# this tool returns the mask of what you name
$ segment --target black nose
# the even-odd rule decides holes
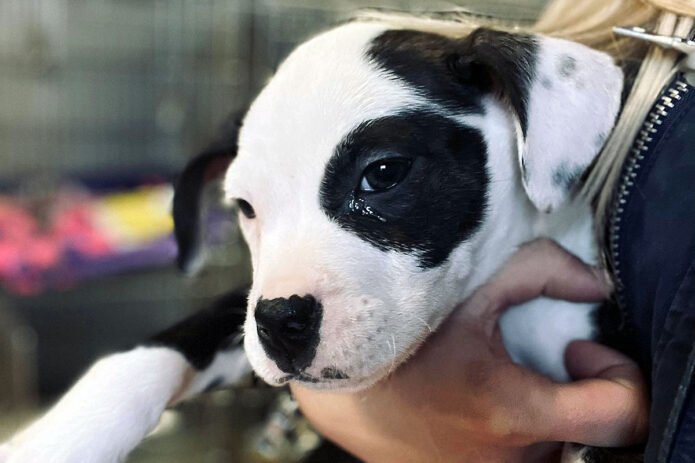
[[[321,306],[312,295],[301,296],[293,295],[288,298],[278,298],[269,300],[259,299],[255,311],[255,317],[259,339],[267,355],[276,362],[278,368],[287,373],[298,373],[310,365],[314,358],[319,340],[319,330],[322,313]]]

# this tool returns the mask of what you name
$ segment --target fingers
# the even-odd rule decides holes
[[[569,345],[566,354],[567,367],[571,375],[580,381],[555,386],[553,405],[549,407],[553,415],[547,419],[553,429],[549,429],[549,438],[553,440],[569,441],[598,446],[618,446],[629,445],[639,442],[646,436],[648,420],[648,394],[646,384],[636,363],[623,355],[609,348],[587,341],[577,341]]]
[[[628,357],[619,352],[594,342],[581,340],[583,341],[575,341],[569,344],[565,352],[565,363],[571,377],[575,380],[594,378],[609,378],[613,376],[612,373],[614,368],[629,368],[636,367],[635,362]]]
[[[498,391],[497,397],[516,397],[514,407],[503,406],[502,410],[521,410],[520,419],[515,423],[523,423],[525,429],[534,431],[541,440],[578,442],[591,445],[612,446],[632,444],[641,440],[646,432],[648,405],[646,386],[637,365],[626,357],[610,349],[591,343],[573,343],[567,354],[568,369],[577,382],[568,384],[559,384],[530,374],[508,381],[499,381],[512,389]],[[605,272],[586,264],[550,240],[539,240],[523,245],[490,281],[476,291],[457,313],[458,320],[483,321],[476,326],[482,327],[490,340],[497,332],[497,319],[507,307],[524,303],[541,296],[578,302],[590,302],[602,300],[612,292],[612,285]],[[514,377],[507,371],[508,379]]]
[[[508,306],[520,304],[541,296],[578,302],[590,302],[604,300],[612,291],[611,279],[602,271],[585,263],[551,240],[542,239],[529,242],[521,247],[490,282],[481,287],[471,299],[472,305],[499,312],[505,310]]]

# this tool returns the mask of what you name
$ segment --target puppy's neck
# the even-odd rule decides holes
[[[538,238],[550,238],[586,262],[593,264],[597,263],[597,253],[592,231],[592,212],[590,206],[578,199],[549,214],[536,210],[526,198],[522,186],[518,185],[515,193],[508,195],[506,203],[501,200],[491,200],[496,203],[490,209],[490,217],[486,221],[476,239],[477,243],[473,251],[472,270],[462,290],[462,299],[468,297],[472,291],[490,279],[521,245]]]
[[[509,112],[500,101],[489,99],[486,103],[486,116],[475,123],[486,137],[489,158],[487,163],[489,182],[486,209],[480,229],[461,252],[469,256],[463,264],[467,269],[460,267],[454,271],[467,275],[460,286],[459,301],[465,298],[475,289],[487,281],[522,244],[535,239],[544,237],[551,238],[585,261],[593,264],[597,263],[597,253],[592,231],[592,212],[590,206],[581,198],[572,199],[551,213],[539,211],[530,201],[522,184],[516,145],[516,138]],[[455,252],[451,263],[454,268],[462,264]]]

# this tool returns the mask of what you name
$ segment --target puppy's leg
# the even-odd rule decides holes
[[[95,463],[123,461],[127,455],[157,424],[161,414],[167,406],[194,395],[212,386],[233,384],[251,372],[241,347],[233,342],[239,335],[244,316],[245,296],[230,295],[153,338],[149,342],[130,351],[109,356],[99,360],[49,412],[0,448],[0,463]]]
[[[162,412],[169,401],[181,388],[191,368],[180,353],[165,347],[139,347],[131,351],[112,355],[99,360],[47,414],[11,440],[5,450],[7,461],[12,463],[67,462],[113,462],[122,461],[130,450],[156,425]]]
[[[192,367],[191,374],[187,377],[178,393],[170,400],[172,404],[211,389],[237,384],[252,371],[241,345],[243,324],[245,320],[247,300],[245,292],[234,292],[221,297],[211,306],[193,315],[150,339],[146,345],[153,347],[163,346],[181,353]]]

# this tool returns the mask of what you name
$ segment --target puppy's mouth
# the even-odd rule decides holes
[[[333,383],[337,381],[347,380],[351,378],[343,371],[333,367],[322,368],[320,377],[314,376],[309,374],[304,371],[300,371],[296,373],[287,375],[282,377],[277,380],[278,384],[284,384],[290,381],[295,381],[314,384],[323,383]]]

